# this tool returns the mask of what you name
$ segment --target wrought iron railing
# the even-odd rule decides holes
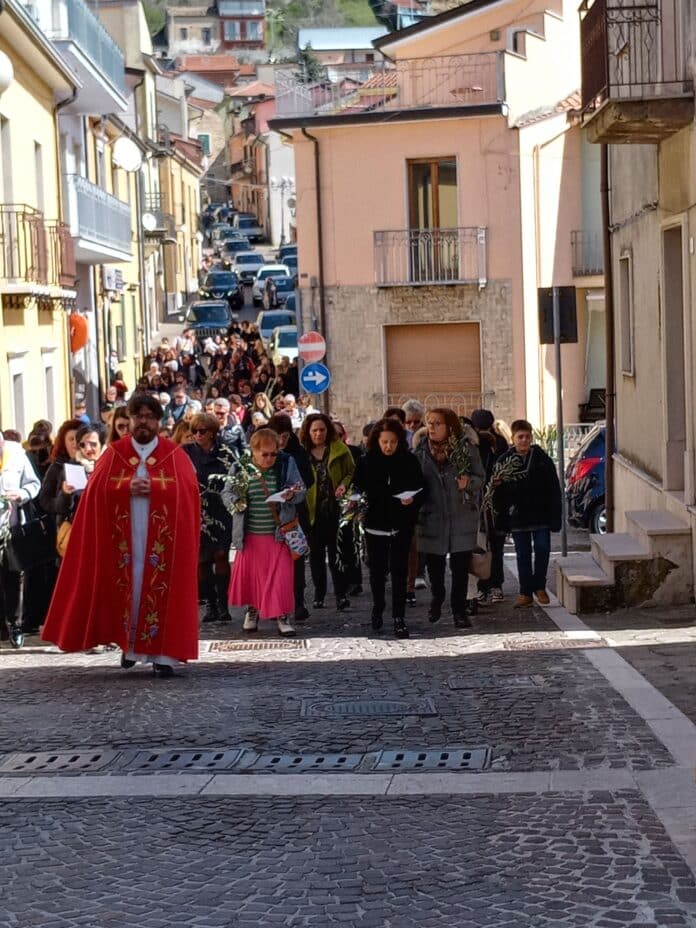
[[[75,251],[73,239],[68,225],[62,221],[52,220],[47,223],[49,251],[50,255],[51,283],[56,284],[61,287],[72,289],[75,285],[77,274]]]
[[[82,176],[73,174],[66,176],[68,188],[68,197],[70,222],[72,234],[128,253],[131,249],[131,207]]]
[[[155,222],[154,227],[145,226],[144,229],[146,234],[160,237],[164,236],[168,239],[176,239],[176,224],[174,216],[170,213],[166,207],[166,197],[160,192],[146,194],[144,200],[146,213],[153,217]]]
[[[375,282],[379,286],[427,285],[432,284],[476,283],[481,289],[487,282],[487,229],[480,227],[462,227],[449,229],[415,229],[376,231],[374,237]]]
[[[0,208],[0,280],[4,282],[44,284],[48,284],[48,257],[46,231],[43,214],[32,207],[24,204],[2,204]]]
[[[599,275],[603,274],[604,270],[603,239],[600,232],[590,232],[582,230],[571,231],[572,266],[573,275],[577,277]]]
[[[688,73],[685,49],[685,26],[682,0],[648,0],[644,3],[633,0],[584,0],[580,6],[581,24],[582,108],[591,111],[610,99],[634,99],[687,96],[693,93],[693,85]]]
[[[479,392],[418,392],[381,394],[376,397],[378,404],[377,408],[380,413],[387,407],[396,406],[401,407],[408,399],[415,399],[422,403],[425,408],[443,407],[452,408],[459,416],[469,416],[474,409],[494,409],[495,391],[491,390]]]
[[[327,65],[321,74],[310,77],[297,68],[282,67],[275,70],[277,115],[286,117],[336,115],[440,107],[457,107],[499,103],[504,101],[504,75],[502,54],[496,52],[417,59],[404,59],[366,64]]]

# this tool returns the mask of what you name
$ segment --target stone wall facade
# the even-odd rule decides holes
[[[512,312],[511,286],[509,281],[491,281],[482,289],[468,285],[378,288],[372,287],[326,287],[326,315],[327,363],[331,372],[330,411],[340,417],[354,437],[362,425],[378,416],[386,406],[387,378],[383,328],[388,325],[478,322],[481,326],[482,392],[494,392],[493,407],[496,416],[510,421],[515,411],[513,379]],[[318,328],[318,292],[306,288],[302,293],[303,329]],[[423,357],[423,394],[428,392],[428,373],[431,366],[437,364],[437,357]]]

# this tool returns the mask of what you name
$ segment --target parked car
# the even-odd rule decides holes
[[[289,256],[293,256],[297,257],[298,251],[298,247],[296,243],[291,244],[284,244],[279,247],[276,253],[276,260],[280,263],[284,263],[284,259]]]
[[[283,258],[283,263],[287,266],[296,285],[298,280],[298,263],[296,255],[286,255],[284,259]]]
[[[296,312],[296,294],[294,291],[288,295],[285,304],[285,308],[289,311]]]
[[[242,251],[235,255],[233,267],[242,284],[252,284],[255,277],[258,271],[265,263],[263,256],[259,252],[251,251]]]
[[[265,309],[270,309],[279,307],[285,304],[289,296],[294,293],[296,284],[294,277],[280,277],[272,276],[275,286],[274,298],[272,304],[266,288],[264,291],[263,302]]]
[[[252,288],[252,297],[254,305],[258,306],[263,303],[263,297],[266,279],[271,276],[276,277],[291,277],[289,270],[285,265],[273,264],[266,264],[259,269],[254,280]]]
[[[223,268],[228,269],[232,267],[236,254],[249,250],[250,246],[249,240],[245,238],[229,240],[223,242],[220,251],[220,260]]]
[[[230,228],[221,231],[216,238],[214,248],[214,252],[218,255],[220,255],[223,245],[228,241],[234,241],[247,240],[243,234],[237,230]]]
[[[278,327],[291,326],[296,326],[296,317],[294,312],[289,312],[284,309],[279,309],[275,310],[262,310],[258,315],[256,323],[262,341],[266,344],[274,329]]]
[[[278,365],[284,356],[291,361],[298,356],[298,334],[296,325],[284,325],[275,327],[272,331],[267,344],[267,352],[273,364]]]
[[[199,291],[200,296],[206,299],[225,299],[232,310],[241,310],[244,305],[244,296],[237,275],[231,271],[222,271],[216,270],[210,272],[204,280]]]
[[[208,238],[210,243],[214,249],[223,231],[232,231],[232,226],[227,223],[221,222],[214,222],[208,229]]]
[[[566,470],[566,493],[568,520],[570,524],[583,528],[587,528],[593,533],[602,534],[606,532],[605,488],[605,423],[598,423],[584,438]]]
[[[238,214],[234,220],[234,228],[241,232],[248,237],[250,241],[259,242],[265,238],[264,230],[259,226],[257,218],[253,216]]]
[[[218,335],[226,335],[234,319],[229,303],[225,300],[205,300],[191,302],[186,310],[183,321],[186,330],[192,330],[197,338],[201,339]]]

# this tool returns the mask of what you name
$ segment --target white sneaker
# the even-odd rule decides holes
[[[277,620],[278,631],[281,636],[288,637],[295,636],[296,632],[295,629],[286,616],[280,616]]]
[[[504,601],[505,597],[501,588],[493,588],[490,592],[490,598],[492,603],[499,603]]]
[[[414,586],[416,590],[421,589],[426,589],[427,587],[425,578],[421,576],[417,576],[415,580]]]
[[[258,630],[258,613],[253,607],[249,607],[245,614],[243,625],[243,631],[249,632]]]

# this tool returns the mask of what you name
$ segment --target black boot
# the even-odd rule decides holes
[[[394,634],[396,638],[405,639],[409,637],[409,633],[407,628],[405,622],[404,618],[394,618]]]
[[[310,614],[305,604],[304,595],[297,595],[295,598],[294,621],[299,622],[306,620]]]
[[[215,575],[215,589],[217,596],[217,604],[219,616],[219,621],[231,621],[228,609],[227,599],[229,583],[229,577],[222,575]]]
[[[432,597],[428,613],[428,619],[430,623],[436,623],[441,618],[442,600]]]
[[[216,601],[209,601],[204,604],[204,611],[202,619],[202,623],[216,623],[221,621],[223,617],[219,614],[218,606]]]
[[[382,612],[373,610],[371,618],[371,624],[373,631],[381,631],[383,624]]]

